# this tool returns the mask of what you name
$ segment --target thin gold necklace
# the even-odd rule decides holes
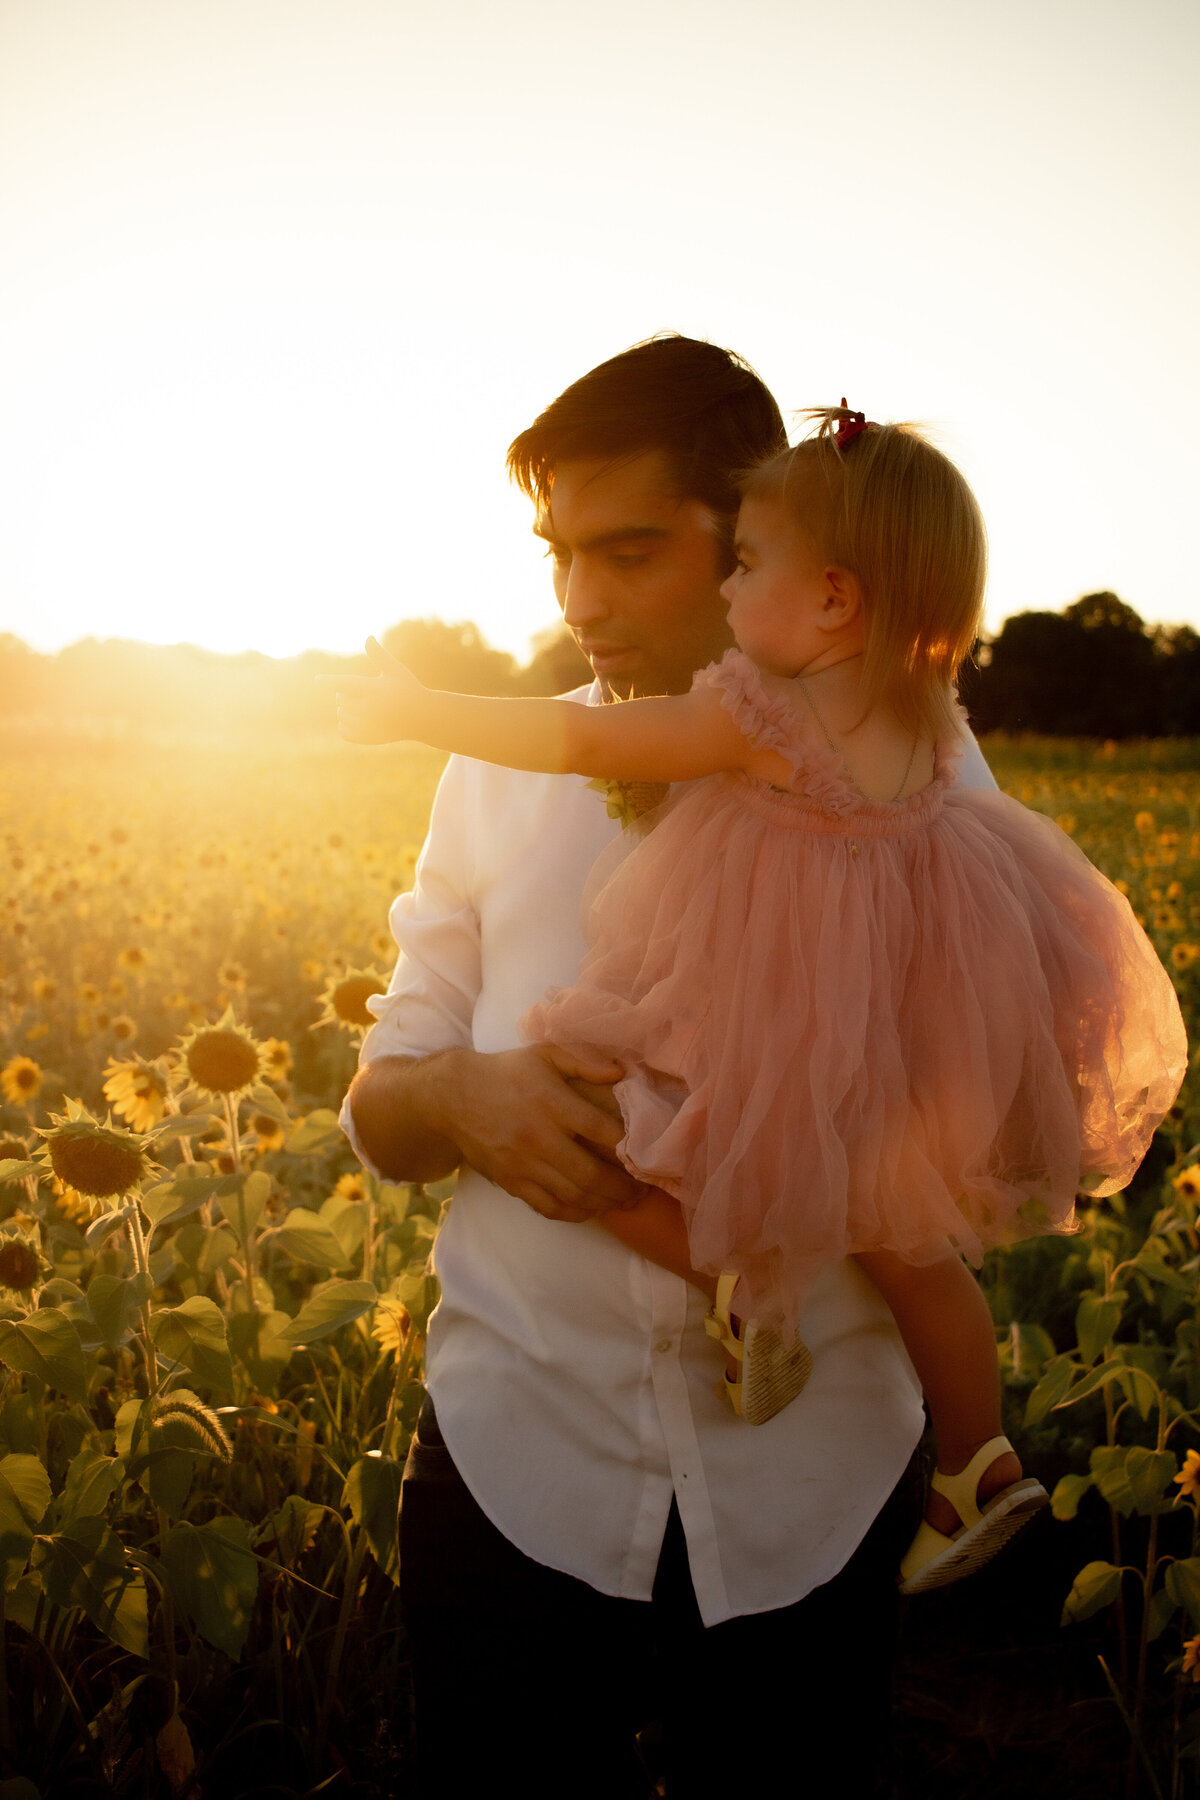
[[[812,696],[809,692],[804,678],[799,678],[799,686],[832,752],[841,759],[845,767],[845,754],[838,749]],[[919,737],[914,735],[912,746],[902,781],[889,803],[895,803],[903,793],[912,771]]]

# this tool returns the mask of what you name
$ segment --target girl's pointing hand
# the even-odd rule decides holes
[[[337,687],[339,732],[346,741],[363,744],[381,744],[419,735],[418,716],[421,701],[429,692],[406,667],[396,660],[372,637],[367,640],[366,653],[373,670],[372,675],[326,677]]]

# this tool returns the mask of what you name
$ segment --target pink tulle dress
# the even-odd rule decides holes
[[[588,922],[590,949],[575,986],[549,994],[523,1021],[531,1040],[603,1047],[627,1067],[616,1089],[627,1131],[618,1155],[634,1175],[677,1196],[686,1215],[694,1265],[741,1271],[745,1315],[790,1328],[820,1267],[855,1252],[887,1248],[918,1264],[938,1259],[950,1244],[977,1265],[989,1246],[1072,1228],[1076,1192],[1112,1193],[1130,1178],[1181,1085],[1188,1047],[1171,982],[1125,900],[1055,824],[997,792],[952,786],[961,739],[939,744],[932,783],[895,804],[866,800],[812,721],[767,695],[753,664],[736,649],[694,679],[713,688],[751,742],[780,750],[796,771],[788,792],[734,772],[680,787],[644,836],[607,872],[597,864]]]

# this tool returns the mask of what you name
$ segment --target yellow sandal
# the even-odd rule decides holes
[[[1049,1503],[1049,1496],[1040,1482],[1028,1477],[1002,1488],[981,1507],[978,1503],[978,1484],[985,1470],[1001,1455],[1013,1451],[1006,1437],[999,1436],[986,1443],[959,1474],[933,1473],[931,1487],[950,1502],[962,1523],[960,1529],[949,1537],[924,1520],[902,1562],[898,1579],[901,1593],[909,1596],[951,1583],[975,1571],[999,1551],[1030,1517]]]
[[[798,1335],[787,1347],[776,1330],[749,1322],[735,1325],[729,1308],[738,1279],[738,1272],[726,1271],[719,1276],[716,1299],[705,1320],[705,1329],[739,1365],[735,1379],[726,1374],[722,1386],[736,1414],[752,1425],[765,1423],[798,1395],[808,1381],[812,1368],[812,1355]]]

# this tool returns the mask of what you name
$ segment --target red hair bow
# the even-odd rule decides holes
[[[847,418],[843,418],[838,421],[835,433],[835,444],[843,451],[856,436],[867,429],[868,422],[864,413],[855,411]],[[843,396],[840,404],[843,409],[847,409],[847,398]]]

